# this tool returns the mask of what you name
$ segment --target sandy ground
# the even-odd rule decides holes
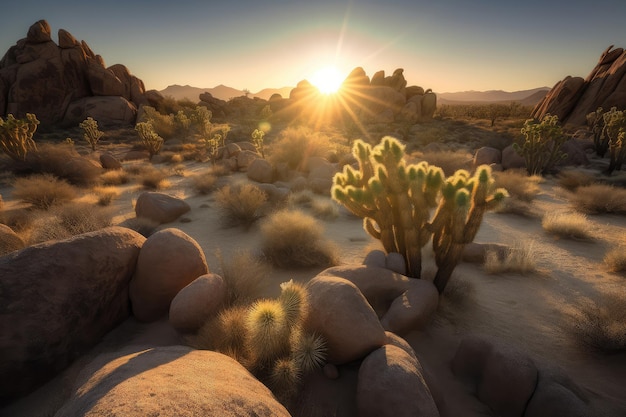
[[[539,363],[563,368],[574,380],[595,392],[618,399],[626,399],[626,355],[595,355],[581,347],[571,332],[572,315],[586,299],[601,303],[607,294],[616,293],[626,297],[626,277],[607,272],[602,260],[607,250],[617,244],[626,244],[626,217],[613,215],[589,216],[595,239],[589,242],[554,238],[543,231],[540,218],[530,218],[512,214],[487,213],[475,241],[499,243],[511,246],[518,242],[532,242],[539,271],[528,275],[512,274],[488,275],[479,264],[460,264],[451,279],[465,281],[473,290],[464,302],[437,314],[430,326],[423,331],[410,333],[407,337],[429,372],[440,373],[439,380],[451,391],[458,391],[458,410],[474,410],[476,415],[486,415],[484,408],[469,396],[462,394],[464,388],[454,382],[447,366],[461,337],[472,334],[484,335],[513,345],[527,352]],[[160,227],[177,227],[194,238],[204,250],[211,271],[219,272],[218,251],[226,258],[233,256],[240,250],[258,251],[259,243],[258,225],[249,229],[224,227],[211,195],[196,195],[190,187],[189,177],[195,172],[206,168],[205,164],[187,163],[184,177],[170,177],[171,186],[162,192],[182,198],[191,206],[191,211],[175,222]],[[341,210],[338,218],[330,221],[320,220],[326,236],[337,244],[342,264],[360,264],[368,250],[378,247],[378,243],[363,231],[361,220]],[[565,197],[553,180],[549,179],[541,185],[541,192],[533,204],[539,214],[550,212],[571,210]],[[134,185],[125,187],[121,196],[114,204],[116,212],[114,224],[134,216],[133,203],[142,191]],[[316,275],[321,269],[290,271],[275,270],[269,280],[267,296],[279,293],[279,283],[291,279],[305,281]],[[234,174],[228,181],[245,181],[245,174]],[[11,195],[2,190],[7,208],[14,204],[6,198]]]

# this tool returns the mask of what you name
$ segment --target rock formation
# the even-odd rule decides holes
[[[622,48],[613,49],[612,44],[601,56],[596,66],[586,78],[568,76],[554,86],[541,102],[537,104],[532,113],[532,117],[539,119],[549,113],[558,116],[561,122],[577,126],[586,124],[586,115],[594,111],[599,107],[607,110],[612,107],[616,107],[621,110],[626,109],[626,51]]]
[[[58,46],[51,38],[51,29],[46,20],[40,20],[31,26],[26,37],[20,40],[8,50],[0,62],[0,116],[5,116],[10,113],[20,118],[27,113],[34,113],[41,122],[41,128],[52,126],[75,126],[89,116],[97,120],[103,126],[134,124],[139,106],[150,103],[149,98],[155,95],[146,92],[143,82],[131,74],[125,66],[118,64],[106,68],[102,57],[95,54],[84,41],[79,42],[67,31],[60,29],[58,33]]]
[[[370,79],[362,68],[356,67],[345,79],[340,90],[334,99],[337,106],[322,106],[324,114],[320,114],[319,106],[314,105],[317,100],[323,99],[317,89],[306,80],[301,81],[290,93],[289,104],[276,100],[271,100],[270,105],[273,112],[288,110],[291,117],[301,116],[318,118],[323,117],[342,117],[346,120],[355,115],[364,123],[390,123],[398,121],[405,121],[413,124],[431,119],[436,109],[436,95],[431,91],[418,86],[408,86],[403,74],[403,68],[396,69],[392,76],[385,76],[384,71],[379,71]]]

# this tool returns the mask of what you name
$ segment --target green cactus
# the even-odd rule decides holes
[[[163,138],[156,133],[153,126],[151,122],[140,122],[136,124],[135,128],[143,144],[147,149],[150,155],[150,159],[155,155],[159,154],[164,141]]]
[[[535,175],[544,174],[558,162],[568,156],[560,150],[567,138],[564,134],[558,120],[558,116],[554,115],[546,114],[542,120],[538,123],[532,119],[526,120],[521,132],[525,137],[525,141],[521,146],[515,142],[512,147],[520,156],[524,157],[526,164],[526,168],[529,175]]]
[[[603,132],[604,136],[609,140],[609,155],[610,159],[606,174],[611,175],[614,170],[620,170],[626,157],[626,112],[613,107],[610,111],[603,114],[604,127]]]
[[[252,142],[254,145],[257,151],[263,158],[265,157],[264,152],[264,140],[265,132],[262,130],[256,129],[251,133]]]
[[[432,239],[438,267],[435,284],[442,293],[451,274],[460,258],[460,252],[465,244],[472,241],[481,223],[483,214],[507,194],[503,189],[494,192],[490,169],[485,166],[480,166],[474,177],[470,177],[468,171],[460,170],[447,180],[441,168],[423,162],[406,166],[404,159],[404,146],[395,138],[388,136],[373,148],[360,140],[354,142],[353,152],[359,163],[359,170],[345,165],[343,172],[335,175],[331,192],[333,198],[353,213],[364,219],[364,229],[373,237],[380,240],[386,252],[398,252],[404,256],[408,276],[420,279],[422,266],[422,248]],[[430,211],[436,207],[436,212],[431,222]]]
[[[291,280],[281,284],[281,293],[278,299],[284,310],[286,323],[290,330],[294,328],[301,322],[308,312],[308,298],[306,290],[302,285]]]
[[[603,158],[609,148],[609,138],[605,133],[604,112],[602,107],[598,107],[597,110],[586,115],[587,122],[591,127],[593,134],[594,150],[599,157]]]
[[[78,125],[83,129],[84,133],[83,137],[90,145],[93,151],[95,151],[97,144],[99,140],[105,133],[98,129],[98,122],[91,117],[89,117]]]
[[[27,113],[26,118],[16,119],[12,114],[8,114],[6,120],[0,117],[0,148],[12,159],[19,162],[26,160],[26,156],[30,150],[36,151],[37,149],[35,142],[32,138],[38,126],[39,122],[34,114]]]

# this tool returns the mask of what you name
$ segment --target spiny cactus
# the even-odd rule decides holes
[[[597,110],[586,115],[587,122],[591,127],[593,133],[594,149],[596,153],[599,157],[603,158],[609,148],[609,138],[605,133],[604,112],[602,107],[598,107]]]
[[[313,333],[307,333],[303,332],[299,329],[296,329],[292,334],[292,342],[293,350],[292,355],[298,365],[305,374],[313,371],[322,367],[324,361],[326,356],[326,342],[320,335]]]
[[[364,229],[373,237],[380,240],[387,253],[396,252],[403,254],[409,276],[420,279],[422,266],[422,248],[432,239],[438,267],[435,283],[439,291],[443,291],[452,272],[460,258],[460,252],[465,244],[472,241],[481,223],[483,214],[507,194],[504,190],[493,190],[493,181],[490,169],[484,165],[480,167],[474,177],[470,177],[468,171],[460,170],[447,180],[441,168],[423,162],[406,166],[404,159],[404,146],[395,138],[387,136],[374,148],[360,140],[354,142],[353,152],[359,163],[359,170],[345,165],[343,172],[335,175],[331,192],[333,198],[344,205],[348,210],[364,219]],[[436,207],[436,212],[431,222],[430,211]]]
[[[254,359],[260,368],[264,368],[276,358],[287,355],[290,349],[289,342],[289,328],[286,321],[286,315],[283,307],[277,300],[259,300],[252,305],[248,311],[247,322],[248,342],[254,355]]]
[[[32,138],[38,126],[39,122],[34,114],[27,113],[26,118],[16,119],[12,114],[8,114],[6,120],[0,117],[0,147],[9,157],[15,161],[25,161],[27,153],[32,150],[35,151],[37,150],[36,144]]]
[[[306,315],[308,311],[308,302],[306,289],[300,284],[291,280],[281,284],[281,293],[278,299],[284,310],[285,314],[285,319],[288,327],[292,329],[300,323]]]
[[[626,112],[613,107],[610,111],[603,114],[603,119],[604,125],[603,134],[609,139],[609,151],[610,157],[609,166],[606,171],[607,175],[611,175],[614,170],[621,170],[622,165],[626,157]]]
[[[286,357],[275,360],[269,376],[269,384],[272,390],[282,403],[287,403],[296,394],[300,380],[301,374],[301,369],[294,359],[289,357]]]
[[[93,151],[95,151],[97,144],[99,140],[105,133],[98,129],[98,122],[91,117],[88,118],[78,125],[83,129],[84,133],[84,138],[90,145]]]
[[[140,122],[136,124],[135,129],[137,131],[142,142],[147,149],[150,155],[150,158],[155,155],[159,154],[164,141],[155,131],[153,126],[151,122]]]
[[[520,156],[524,157],[526,164],[526,168],[529,175],[535,175],[544,174],[558,162],[568,156],[560,150],[567,138],[564,134],[558,120],[558,116],[554,115],[546,114],[540,122],[530,119],[526,120],[521,132],[525,137],[525,141],[521,146],[515,142],[512,147]]]

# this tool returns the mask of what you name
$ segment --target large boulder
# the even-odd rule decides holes
[[[270,162],[265,159],[261,158],[257,158],[252,161],[248,167],[247,172],[247,176],[250,180],[266,184],[274,182],[275,176],[275,172],[274,168]]]
[[[30,391],[63,369],[79,355],[97,343],[108,332],[130,315],[128,285],[134,271],[137,259],[145,238],[132,230],[120,227],[113,227],[77,236],[67,240],[40,244],[0,257],[0,375],[0,404]]]
[[[84,41],[79,42],[67,31],[60,29],[58,35],[58,45],[51,39],[50,26],[45,20],[41,20],[30,26],[26,38],[20,40],[8,50],[0,62],[0,117],[10,113],[20,117],[28,113],[34,113],[46,128],[56,125],[63,126],[73,126],[88,117],[92,117],[98,121],[101,126],[129,125],[134,123],[138,107],[149,102],[145,95],[145,89],[142,81],[131,75],[127,68],[122,65],[115,65],[106,69],[103,58],[95,54]]]
[[[149,322],[157,320],[168,313],[172,301],[178,292],[197,278],[210,272],[202,249],[194,239],[178,229],[168,228],[159,231],[153,234],[146,240],[138,256],[136,271],[130,283],[130,298],[132,306],[132,312],[139,321]]]
[[[136,202],[135,209],[136,217],[140,217],[149,219],[159,224],[168,223],[172,222],[184,214],[190,211],[191,207],[183,200],[163,193],[155,192],[143,192],[138,198]]]
[[[355,285],[345,279],[326,275],[314,277],[307,285],[310,308],[307,320],[307,328],[322,335],[327,342],[328,362],[336,364],[342,364],[363,358],[372,351],[384,345],[386,341],[385,331],[379,321],[376,314],[363,295]]]
[[[580,77],[568,77],[557,83],[541,102],[537,104],[532,113],[532,117],[540,119],[549,113],[558,116],[561,122],[577,126],[586,125],[586,115],[601,107],[607,110],[614,106],[621,110],[626,109],[626,51],[622,48],[616,48],[612,45],[602,53],[596,66],[584,80]]]
[[[288,417],[289,413],[275,398],[269,389],[256,379],[238,362],[225,355],[213,351],[197,350],[182,346],[170,346],[153,348],[127,354],[121,353],[101,355],[85,368],[78,380],[72,396],[54,416],[58,417],[73,416],[94,417],[99,416],[122,417],[164,416],[209,416],[232,417],[247,416],[270,417]]]
[[[174,298],[171,303],[169,311],[169,321],[175,329],[182,333],[192,333],[197,331],[205,322],[210,317],[219,311],[223,306],[226,301],[227,295],[227,286],[224,280],[220,275],[210,273],[199,277],[183,288]]]
[[[439,300],[439,292],[432,282],[422,279],[412,279],[409,288],[401,295],[395,299],[381,320],[381,324],[385,330],[395,333],[399,335],[404,335],[413,330],[420,330],[430,323],[431,319],[437,308]]]
[[[386,345],[370,353],[363,361],[359,370],[357,390],[356,394],[358,413],[359,417],[411,417],[415,416],[438,417],[439,413],[431,393],[424,378],[421,364],[408,351],[393,345]]]

